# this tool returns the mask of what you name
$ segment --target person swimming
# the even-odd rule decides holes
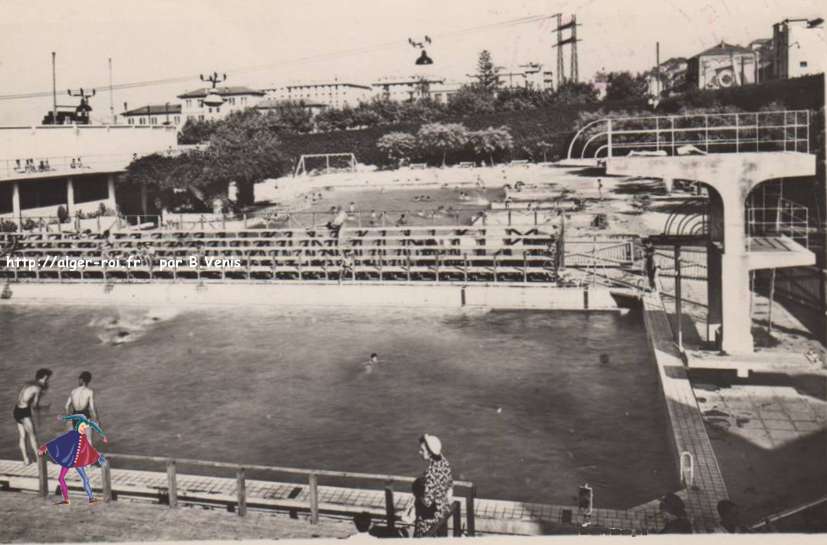
[[[378,358],[378,354],[374,352],[370,356],[369,360],[363,364],[363,366],[365,373],[372,373],[374,369],[378,366],[379,361]]]

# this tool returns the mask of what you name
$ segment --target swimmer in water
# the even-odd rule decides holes
[[[376,366],[377,366],[379,362],[377,353],[372,353],[369,360],[363,364],[366,373],[371,373]]]

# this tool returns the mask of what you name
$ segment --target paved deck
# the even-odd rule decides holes
[[[694,483],[686,492],[686,505],[694,530],[698,533],[719,531],[717,509],[717,502],[728,497],[728,492],[711,443],[705,428],[703,417],[680,355],[674,342],[674,337],[664,305],[658,294],[650,293],[644,297],[644,320],[658,369],[663,393],[671,425],[672,437],[677,453],[690,452],[694,459]]]
[[[576,533],[581,524],[588,521],[593,526],[633,533],[647,533],[662,527],[664,522],[655,500],[627,510],[595,509],[590,518],[574,507],[568,506],[483,499],[476,499],[476,530],[481,533],[532,535],[555,533]],[[247,509],[274,509],[292,511],[308,511],[309,491],[307,485],[255,480],[246,480]],[[318,490],[320,513],[346,515],[367,511],[379,518],[385,516],[385,495],[383,490],[356,489],[321,485]],[[190,475],[178,473],[178,503],[210,504],[225,508],[236,504],[236,479]],[[164,472],[130,470],[112,468],[112,490],[119,499],[134,497],[156,501],[163,500],[167,493],[167,478]],[[0,488],[36,491],[38,486],[36,465],[23,466],[21,462],[0,459]],[[399,515],[411,505],[413,499],[410,493],[394,492],[394,506]],[[82,486],[75,472],[70,472],[66,479],[71,493],[83,496]],[[102,491],[101,471],[95,469],[89,473],[93,490]],[[49,463],[49,490],[54,492],[57,482],[58,466]],[[564,511],[571,511],[571,523],[563,523]],[[465,504],[463,500],[463,528],[465,525]]]

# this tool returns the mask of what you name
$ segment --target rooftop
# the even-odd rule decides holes
[[[181,114],[181,104],[156,104],[154,105],[147,105],[129,110],[119,114],[123,116],[169,114]]]
[[[242,86],[225,86],[213,88],[206,87],[186,92],[176,97],[180,99],[197,98],[203,98],[210,94],[214,93],[220,96],[253,95],[258,96],[262,96],[266,93],[261,90],[257,90]]]
[[[257,109],[277,109],[286,107],[297,106],[307,108],[326,108],[329,106],[323,103],[303,100],[298,101],[282,100],[269,98],[259,102],[256,106]]]
[[[735,44],[729,44],[723,41],[720,42],[720,43],[694,56],[697,57],[719,55],[738,53],[752,53],[751,49]]]

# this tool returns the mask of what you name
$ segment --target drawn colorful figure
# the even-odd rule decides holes
[[[54,463],[61,466],[58,479],[63,499],[62,504],[69,504],[68,488],[64,479],[70,468],[75,468],[81,478],[89,503],[93,503],[97,501],[93,494],[88,477],[84,468],[94,464],[103,464],[107,461],[92,445],[86,435],[87,428],[90,428],[100,434],[105,444],[109,442],[99,425],[94,421],[87,418],[83,415],[76,414],[62,417],[62,421],[68,421],[72,423],[73,429],[42,446],[38,450],[38,454],[42,456],[47,452]]]

